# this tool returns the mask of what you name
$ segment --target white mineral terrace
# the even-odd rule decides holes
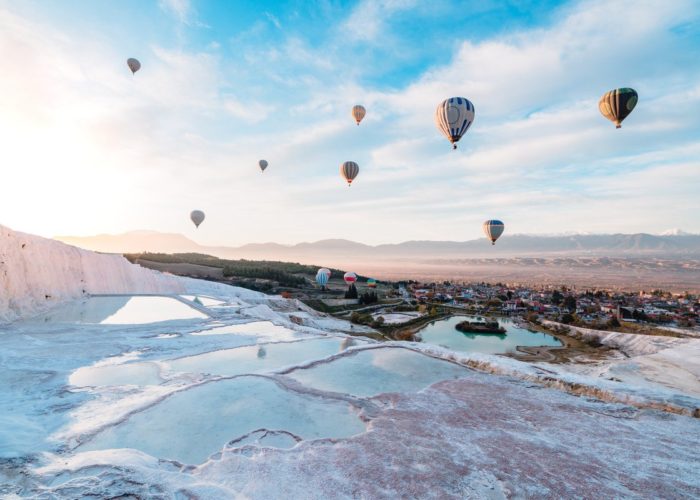
[[[299,303],[213,283],[167,276],[133,266],[118,256],[95,254],[1,228],[0,317],[6,321],[0,329],[0,495],[51,498],[107,497],[176,498],[357,498],[652,497],[700,497],[700,419],[691,416],[700,405],[699,375],[700,341],[607,337],[626,357],[588,365],[529,364],[494,355],[459,352],[425,343],[385,342],[350,336],[350,324],[311,310]]]

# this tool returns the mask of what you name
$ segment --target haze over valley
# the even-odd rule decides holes
[[[90,237],[58,236],[59,240],[84,248],[109,253],[201,253],[227,259],[278,260],[346,269],[381,279],[462,280],[478,280],[529,283],[565,284],[590,288],[607,287],[628,289],[661,288],[680,291],[700,289],[700,236],[681,232],[663,235],[635,234],[543,236],[523,235],[503,236],[494,247],[483,239],[462,242],[442,241],[413,241],[373,246],[346,240],[325,240],[294,245],[282,245],[274,243],[250,244],[238,247],[204,246],[181,234],[169,234],[152,231],[137,231],[116,235],[101,235]]]

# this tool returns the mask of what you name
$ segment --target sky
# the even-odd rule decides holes
[[[535,234],[700,231],[700,2],[689,0],[484,1],[410,0],[359,1],[220,2],[215,0],[61,0],[0,0],[0,153],[0,224],[39,235],[88,235],[146,229],[183,234],[205,245],[238,245],[253,242],[293,243],[338,237],[373,244],[418,240],[467,240],[482,237],[481,222],[494,218],[504,220],[507,233]],[[434,110],[444,98],[463,95],[475,104],[476,119],[455,152],[434,124]],[[597,103],[604,91],[629,86],[639,91],[639,104],[618,130],[599,114]],[[361,171],[350,189],[338,174],[341,162],[357,161]],[[349,110],[358,102],[367,108],[367,117],[356,127]],[[205,210],[208,219],[197,230],[188,219],[191,209]],[[133,76],[125,64],[128,57],[138,57],[143,68]],[[261,158],[270,163],[263,174],[256,165]]]

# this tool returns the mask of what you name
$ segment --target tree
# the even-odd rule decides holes
[[[498,298],[491,298],[493,299],[489,299],[486,303],[486,306],[491,307],[499,307],[502,305],[502,301]]]
[[[378,316],[371,324],[371,326],[374,328],[378,328],[384,325],[385,320],[383,316]]]
[[[534,324],[538,324],[540,323],[539,316],[536,312],[531,312],[527,314],[526,319],[529,322]]]
[[[369,314],[365,314],[356,311],[351,314],[350,322],[357,324],[368,324],[372,322],[372,318]]]
[[[642,322],[645,322],[649,319],[643,309],[634,309],[632,314],[632,318],[635,320]]]
[[[561,317],[560,322],[566,324],[570,324],[574,322],[575,318],[573,314],[569,313],[566,313]]]
[[[617,316],[613,316],[608,320],[607,325],[608,327],[613,328],[617,328],[621,326],[619,319],[618,320]]]
[[[552,303],[557,305],[561,303],[564,297],[562,293],[560,291],[556,290],[552,293],[551,299]]]
[[[575,312],[576,310],[577,303],[576,299],[573,295],[569,295],[564,298],[563,304],[566,309],[571,312]]]
[[[362,304],[370,304],[375,303],[378,301],[378,297],[376,293],[375,292],[371,292],[365,291],[359,298],[359,303]]]
[[[358,292],[353,282],[349,287],[347,292],[345,294],[345,298],[348,299],[357,299],[358,297]]]

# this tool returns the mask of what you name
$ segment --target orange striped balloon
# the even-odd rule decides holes
[[[634,89],[628,88],[619,88],[605,93],[601,98],[599,102],[599,109],[602,115],[613,122],[617,128],[621,128],[621,122],[630,114],[637,104],[638,98],[638,94]]]
[[[358,126],[366,114],[366,109],[361,105],[355,105],[352,109],[352,116],[356,121]]]

